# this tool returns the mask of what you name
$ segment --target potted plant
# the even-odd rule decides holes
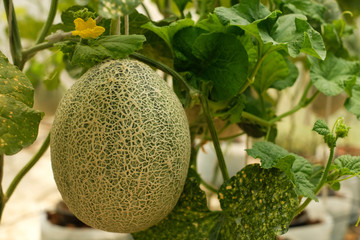
[[[289,151],[276,144],[277,131],[281,131],[281,120],[310,105],[320,93],[329,96],[348,94],[343,108],[359,117],[359,83],[360,63],[343,42],[352,32],[352,28],[344,19],[342,14],[328,15],[331,10],[324,2],[279,0],[219,1],[156,1],[159,12],[165,17],[160,21],[152,21],[146,6],[139,1],[86,1],[86,5],[71,5],[61,11],[61,23],[54,24],[58,1],[52,0],[48,17],[38,37],[28,48],[24,48],[13,2],[5,0],[12,63],[0,52],[1,113],[0,166],[4,165],[4,155],[11,155],[35,141],[43,114],[33,108],[33,87],[24,71],[31,69],[31,61],[40,51],[62,52],[62,64],[57,71],[65,71],[78,80],[65,94],[57,110],[52,130],[37,153],[14,179],[6,191],[0,190],[1,213],[21,179],[35,164],[50,144],[54,176],[64,200],[74,214],[87,224],[103,230],[131,233],[134,239],[274,239],[288,231],[291,221],[305,209],[326,185],[337,191],[344,177],[359,176],[359,156],[344,155],[333,158],[338,140],[347,136],[349,129],[343,118],[338,118],[330,128],[324,120],[316,121],[312,130],[322,137],[330,152],[325,166],[317,166],[303,157]],[[220,134],[234,125],[254,143],[246,149],[247,156],[257,159],[258,163],[247,165],[231,177],[221,146]],[[222,178],[219,188],[213,187],[200,175],[197,168],[198,152],[206,142],[212,142]],[[293,86],[300,96],[298,103],[285,112],[277,113],[279,96]],[[218,197],[220,210],[208,209],[206,196],[202,188]],[[299,64],[310,76],[310,81],[299,77]],[[238,138],[238,131],[225,140]],[[158,69],[164,73],[162,77],[153,71]],[[214,122],[220,120],[223,124],[217,128]],[[136,8],[144,10],[142,15]]]

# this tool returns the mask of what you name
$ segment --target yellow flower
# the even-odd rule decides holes
[[[91,18],[90,18],[85,22],[83,19],[79,18],[78,18],[74,20],[75,27],[75,31],[72,31],[72,35],[75,36],[79,35],[82,38],[94,38],[94,39],[101,35],[105,30],[106,29],[100,26],[96,26],[96,21]]]

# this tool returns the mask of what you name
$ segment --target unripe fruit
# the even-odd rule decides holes
[[[134,60],[125,59],[107,61],[93,67],[80,78],[65,94],[57,110],[51,133],[51,158],[54,177],[61,195],[71,211],[83,222],[95,228],[113,232],[134,232],[143,230],[157,223],[169,214],[175,205],[183,189],[189,164],[190,154],[190,138],[188,122],[183,108],[177,97],[162,78],[146,65]]]

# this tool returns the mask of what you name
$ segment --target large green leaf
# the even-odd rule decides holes
[[[356,115],[359,120],[360,118],[360,78],[358,77],[356,77],[356,82],[351,91],[350,97],[346,99],[344,106],[350,112]]]
[[[8,62],[8,60],[3,53],[0,52],[0,133],[0,154],[12,155],[18,152],[24,147],[28,146],[34,142],[37,136],[39,123],[43,115],[41,112],[32,109],[33,103],[33,97],[34,91],[30,81],[26,77],[18,68]]]
[[[258,92],[262,93],[271,87],[275,87],[275,88],[280,90],[293,85],[296,80],[298,76],[298,71],[295,65],[278,52],[274,51],[265,57],[257,74],[253,85]]]
[[[324,61],[320,61],[316,59],[310,58],[312,65],[310,69],[310,76],[311,80],[316,88],[320,91],[326,95],[330,96],[334,96],[339,94],[345,91],[349,92],[352,87],[355,83],[356,78],[354,77],[360,72],[360,63],[357,61],[348,61],[344,59],[336,57],[330,52]]]
[[[149,30],[153,32],[163,39],[170,49],[172,49],[172,40],[174,35],[180,30],[187,27],[192,26],[194,25],[194,21],[190,19],[186,18],[187,19],[182,19],[178,21],[172,23],[166,26],[158,26],[154,23],[153,22],[149,22],[143,25],[142,27]]]
[[[199,64],[199,60],[193,53],[193,46],[196,39],[202,34],[208,32],[198,27],[187,27],[182,29],[175,34],[173,38],[174,64],[175,69],[180,72],[186,71],[199,72],[201,68],[201,64]]]
[[[275,144],[270,142],[261,141],[255,143],[252,147],[252,149],[246,149],[246,152],[251,156],[255,158],[260,158],[262,168],[268,169],[273,168],[277,168],[283,171],[294,184],[296,193],[301,196],[309,197],[316,200],[317,199],[313,191],[314,186],[310,182],[310,178],[312,174],[312,168],[310,163],[304,158],[293,153],[290,153],[286,150],[279,146]]]
[[[215,101],[220,101],[232,98],[236,95],[247,80],[248,62],[248,58],[247,53],[240,40],[235,35],[227,33],[219,32],[208,33],[203,29],[196,27],[187,27],[175,34],[173,40],[173,46],[175,58],[174,63],[177,71],[186,71],[191,72],[198,83],[195,85],[200,85],[199,82],[203,81],[211,83],[212,87],[210,94],[211,99]]]
[[[217,218],[222,214],[219,212],[211,212],[207,207],[207,203],[205,194],[201,189],[200,191],[199,183],[195,177],[189,177],[185,183],[184,190],[175,208],[166,218],[156,225],[144,231],[132,234],[135,240],[166,240],[171,239],[175,240],[194,239],[208,239],[209,236],[212,230],[218,223]]]
[[[283,4],[282,7],[286,10],[290,11],[294,13],[302,14],[310,18],[318,21],[322,23],[324,23],[325,22],[324,17],[326,11],[326,7],[322,4],[315,2],[311,0],[282,0]]]
[[[268,21],[271,22],[275,20],[280,13],[279,11],[271,12],[263,5],[260,2],[260,0],[249,0],[247,1],[242,1],[238,4],[230,8],[223,7],[219,7],[215,9],[215,13],[223,25],[227,25],[238,26],[252,35],[260,40],[258,25],[259,23]]]
[[[212,82],[213,87],[211,91],[211,98],[214,100],[223,100],[228,99],[236,95],[247,80],[248,64],[248,57],[245,49],[238,38],[232,34],[220,33],[201,34],[195,41],[193,45],[193,55],[197,58],[201,60],[201,71],[197,76],[203,80]]]
[[[275,239],[275,236],[286,232],[293,216],[295,209],[298,204],[297,196],[294,190],[293,185],[281,170],[275,168],[269,169],[263,169],[258,165],[249,165],[236,175],[222,185],[219,191],[219,197],[223,211],[217,211],[213,212],[208,209],[205,194],[200,188],[199,180],[191,170],[185,185],[184,190],[174,210],[164,219],[156,225],[144,231],[132,234],[135,240],[166,240],[170,239],[177,240],[191,239],[198,240],[202,239],[217,240],[241,240],[264,239]]]
[[[106,18],[113,18],[113,19],[119,16],[122,16],[127,15],[133,12],[137,6],[141,4],[143,0],[99,0],[99,15]]]
[[[246,240],[261,239],[276,239],[276,236],[287,232],[290,223],[293,217],[294,212],[298,204],[297,194],[295,193],[293,185],[286,175],[280,170],[275,168],[267,169],[263,169],[257,164],[247,166],[228,181],[223,184],[219,191],[219,197],[222,209],[229,217],[235,219],[236,224],[232,224],[230,231],[233,233],[233,238],[228,238],[224,237],[219,239],[242,239]]]
[[[307,19],[304,15],[298,14],[287,14],[279,17],[276,22],[270,29],[268,25],[263,24],[259,27],[259,31],[262,41],[269,46],[272,50],[281,49],[285,50],[291,57],[296,57],[302,52],[320,59],[324,59],[326,55],[325,45],[321,36],[317,31],[313,29],[309,23],[308,24]]]
[[[258,158],[261,160],[262,166],[262,167],[267,169],[272,167],[276,164],[278,160],[289,155],[290,155],[288,151],[277,145],[271,142],[259,141],[254,144],[251,149],[246,149],[247,154],[248,154],[254,158]]]
[[[214,13],[210,13],[206,19],[201,20],[196,23],[196,26],[205,30],[209,32],[225,32],[227,31],[227,27],[222,24],[219,19]]]
[[[118,59],[126,57],[130,54],[137,50],[141,49],[142,44],[145,40],[145,37],[141,35],[111,35],[107,36],[104,36],[91,42],[89,45],[78,44],[75,48],[71,61],[72,65],[77,65],[86,66],[90,67],[99,62],[107,58]]]

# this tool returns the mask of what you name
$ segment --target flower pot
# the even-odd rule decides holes
[[[332,216],[327,212],[321,204],[312,201],[306,209],[307,213],[309,217],[309,221],[307,224],[293,227],[290,227],[289,231],[285,234],[281,236],[290,240],[308,240],[312,239],[321,240],[330,240],[331,238],[332,231],[334,224]]]
[[[353,206],[352,197],[351,191],[345,188],[341,188],[340,192],[336,192],[324,198],[319,198],[320,204],[323,204],[328,213],[332,216],[334,222],[334,226],[332,230],[331,237],[329,240],[343,240],[348,228],[350,224],[352,207]]]
[[[62,206],[62,201],[57,206],[55,211],[48,211],[44,212],[41,216],[41,240],[133,240],[131,234],[107,232],[89,227],[84,224],[68,211],[66,211]]]
[[[203,180],[218,187],[223,183],[222,175],[218,166],[218,162],[215,150],[212,142],[207,142],[200,150],[197,157],[197,168],[199,173]],[[233,176],[245,166],[245,144],[241,143],[233,142],[228,143],[224,141],[221,145],[229,174],[230,178]]]

